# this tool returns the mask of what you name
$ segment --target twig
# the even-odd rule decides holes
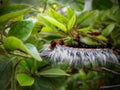
[[[31,56],[18,54],[10,52],[8,52],[8,53],[13,55],[22,57],[27,58],[33,58]]]
[[[3,40],[1,39],[0,38],[0,43],[3,44]]]
[[[120,0],[118,0],[118,3],[120,9]]]
[[[106,68],[104,67],[100,67],[99,69],[95,69],[87,68],[90,70],[98,72],[106,73],[110,73],[116,75],[120,75],[120,73],[117,72]]]
[[[47,0],[44,5],[42,13],[44,13],[47,7]]]
[[[17,67],[21,60],[17,60],[17,61],[14,65],[13,63],[12,72],[12,79],[11,84],[12,90],[16,90],[16,78],[15,80],[16,75]],[[13,60],[15,60],[14,58]],[[16,58],[16,57],[15,56],[15,58]]]
[[[120,75],[120,73],[114,71],[104,67],[101,67],[100,69],[107,72],[117,75]]]
[[[105,89],[112,88],[116,88],[120,87],[120,83],[119,85],[115,85],[107,86],[101,86],[100,89]]]

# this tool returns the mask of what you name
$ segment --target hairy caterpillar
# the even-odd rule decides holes
[[[90,63],[93,65],[96,64],[114,63],[118,63],[118,60],[116,55],[115,55],[113,50],[108,48],[75,48],[66,46],[65,42],[62,40],[58,41],[52,41],[51,44],[46,47],[43,51],[42,53],[41,51],[41,56],[44,57],[50,58],[51,61],[55,63],[58,62],[64,62],[62,61],[69,63],[71,65],[82,65],[82,66],[87,64]]]

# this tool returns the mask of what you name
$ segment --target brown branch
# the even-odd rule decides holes
[[[104,67],[99,68],[103,71],[117,75],[120,75],[120,73],[117,72]]]
[[[87,68],[90,70],[98,72],[106,73],[110,73],[115,75],[119,75],[120,77],[120,73],[117,72],[104,67],[99,67],[101,68],[95,69]]]
[[[108,86],[101,86],[100,89],[106,89],[104,90],[111,88],[116,88],[120,87],[120,84],[116,85],[114,85]]]
[[[3,40],[1,39],[0,38],[0,43],[3,44]]]

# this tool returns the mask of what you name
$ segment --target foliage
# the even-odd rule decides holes
[[[115,6],[117,2],[110,0],[105,0],[101,2],[101,0],[93,0],[93,11],[87,11],[83,12],[79,15],[76,14],[76,10],[79,11],[83,9],[84,5],[84,0],[44,0],[31,0],[29,3],[29,0],[2,0],[2,2],[0,5],[0,86],[1,90],[11,89],[12,90],[87,90],[91,89],[92,90],[100,88],[103,85],[111,84],[110,82],[111,78],[115,84],[119,83],[119,77],[111,75],[105,73],[101,73],[100,67],[96,66],[93,67],[94,71],[90,70],[89,66],[81,69],[77,67],[71,67],[65,64],[65,63],[53,65],[49,60],[40,57],[39,52],[44,48],[44,44],[48,43],[52,40],[62,39],[69,45],[75,45],[78,47],[79,45],[93,47],[91,46],[102,47],[106,47],[110,45],[114,48],[120,48],[120,17],[119,18],[120,11],[118,6]],[[69,1],[70,7],[64,12],[61,11],[64,6],[66,6]],[[107,65],[114,70],[120,69],[120,66],[111,66]],[[103,3],[98,6],[98,2]],[[33,2],[33,8],[31,6]],[[106,3],[106,1],[111,3]],[[116,77],[116,81],[114,80]],[[40,2],[40,4],[37,3]]]

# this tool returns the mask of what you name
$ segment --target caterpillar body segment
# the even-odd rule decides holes
[[[71,65],[79,65],[83,66],[89,63],[93,64],[91,65],[99,64],[114,63],[118,63],[118,59],[116,55],[114,53],[112,49],[106,48],[77,48],[69,47],[65,45],[64,40],[63,42],[62,40],[58,42],[52,41],[50,45],[46,45],[48,46],[42,51],[40,55],[43,57],[49,58],[53,63],[62,62],[66,62]]]

